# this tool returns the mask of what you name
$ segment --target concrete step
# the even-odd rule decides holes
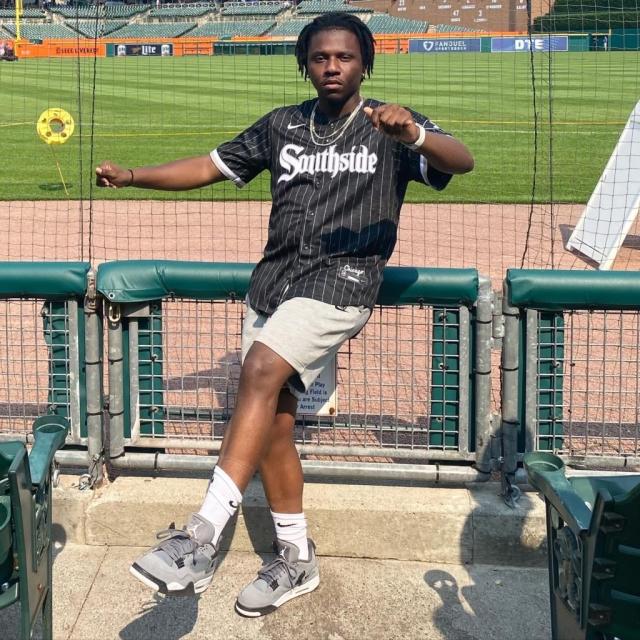
[[[515,566],[546,566],[546,531],[544,502],[534,493],[524,493],[516,509],[508,508],[499,496],[499,483],[470,484],[461,488],[377,486],[308,482],[305,486],[305,511],[313,538],[320,554],[339,557],[465,564],[489,564]],[[155,544],[155,533],[173,522],[182,527],[191,512],[198,510],[207,487],[207,480],[187,478],[122,477],[94,491],[79,491],[77,477],[65,475],[54,492],[54,519],[57,534],[63,541],[77,544],[144,547]],[[260,481],[253,481],[246,492],[238,518],[224,534],[222,548],[246,552],[270,552],[273,536],[273,526]]]

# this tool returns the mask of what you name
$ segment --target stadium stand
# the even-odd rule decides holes
[[[42,10],[34,8],[23,8],[21,15],[22,18],[33,19],[43,19],[46,17],[46,13]],[[0,18],[15,18],[15,9],[11,8],[4,8],[0,10]]]
[[[302,30],[312,19],[300,20],[295,20],[295,19],[279,23],[270,31],[268,35],[273,36],[282,36],[286,37],[291,36],[298,36]]]
[[[361,13],[372,13],[372,9],[363,7],[359,7],[351,4],[347,4],[342,0],[302,0],[299,4],[296,12],[298,15],[319,14],[330,12]]]
[[[106,21],[102,20],[83,20],[75,21],[69,20],[65,22],[68,27],[79,33],[79,34],[88,38],[102,37],[110,33],[127,25],[127,21],[123,20],[110,20]]]
[[[98,5],[69,7],[71,6],[51,6],[50,11],[66,18],[84,18],[88,19],[96,17],[110,19],[126,19],[149,10],[150,5],[105,5],[102,4]]]
[[[483,30],[451,24],[436,24],[433,30],[438,33],[449,33],[456,32],[454,33],[467,32],[482,32]]]
[[[208,13],[213,13],[217,12],[217,7],[214,5],[198,5],[194,6],[182,5],[173,5],[175,6],[170,6],[151,9],[148,15],[149,18],[190,18],[203,16]]]
[[[250,37],[263,35],[276,24],[272,21],[257,21],[234,21],[212,22],[204,24],[189,32],[188,36],[206,36],[222,38],[228,38],[236,36]]]
[[[375,34],[393,34],[416,33],[426,33],[428,29],[428,22],[416,20],[410,20],[389,16],[385,14],[374,14],[367,23],[370,30]]]
[[[258,2],[256,3],[232,2],[225,4],[221,11],[223,16],[275,16],[283,12],[291,6],[289,2]]]
[[[173,38],[181,36],[189,32],[197,26],[196,23],[180,23],[168,22],[170,23],[138,24],[129,24],[122,28],[112,32],[108,35],[112,38]]]
[[[36,41],[48,39],[71,38],[77,38],[78,34],[67,26],[62,24],[29,24],[25,23],[20,26],[21,32],[21,37],[31,41]],[[2,27],[9,33],[11,37],[15,37],[16,33],[15,23],[4,23]]]

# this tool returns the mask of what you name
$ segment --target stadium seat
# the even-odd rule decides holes
[[[97,4],[89,6],[51,6],[50,11],[58,14],[66,18],[81,18],[88,19],[92,18],[119,19],[129,18],[149,10],[150,5],[117,5]]]
[[[149,13],[149,18],[190,18],[203,16],[209,13],[214,13],[218,10],[215,5],[205,5],[199,4],[195,6],[190,6],[178,5],[151,9]]]
[[[206,36],[224,38],[238,36],[250,37],[263,35],[276,24],[272,21],[222,21],[224,22],[206,23],[198,27],[188,34],[191,36]]]
[[[67,420],[59,416],[43,416],[35,420],[33,427],[35,441],[29,456],[23,442],[0,442],[0,610],[20,601],[20,636],[3,629],[3,637],[19,637],[23,640],[31,640],[40,613],[42,617],[42,640],[52,640],[52,583],[51,578],[52,556],[52,509],[51,492],[53,459],[56,451],[64,444],[69,428]]]
[[[640,492],[640,475],[594,476],[566,478],[563,460],[551,453],[536,452],[525,454],[524,463],[531,485],[543,493],[547,510],[547,535],[549,560],[552,636],[554,640],[600,640],[617,638],[631,640],[640,638]]]
[[[47,39],[72,38],[77,38],[77,32],[62,24],[32,24],[23,23],[21,26],[21,37],[27,40],[34,41],[39,41]],[[5,30],[9,32],[11,36],[16,36],[16,28],[15,23],[5,23],[3,26]]]
[[[258,2],[256,3],[233,2],[225,4],[221,12],[223,16],[265,16],[274,17],[290,7],[290,3],[284,2],[277,3],[275,2]]]
[[[78,32],[79,34],[88,38],[101,37],[106,35],[116,30],[126,26],[127,22],[123,20],[109,20],[105,21],[87,20],[79,20],[77,21],[71,20],[64,22],[68,27]]]
[[[150,23],[128,24],[122,28],[112,32],[108,35],[113,38],[173,38],[181,36],[191,31],[197,26],[196,23],[187,23],[169,22],[167,23]]]
[[[303,20],[288,20],[277,25],[270,31],[268,35],[273,36],[298,36],[302,30],[311,20],[311,18]]]
[[[367,23],[370,30],[375,34],[395,34],[418,33],[426,33],[428,29],[428,23],[423,21],[398,18],[384,14],[374,14]]]
[[[330,12],[361,13],[372,13],[372,9],[361,7],[346,3],[342,0],[303,0],[297,5],[297,15],[314,14],[320,14]]]

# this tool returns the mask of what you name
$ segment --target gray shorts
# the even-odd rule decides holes
[[[364,306],[349,306],[339,308],[333,305],[307,298],[298,297],[284,301],[270,317],[256,313],[249,305],[247,299],[247,308],[242,330],[242,358],[243,362],[253,342],[257,340],[270,348],[291,365],[298,373],[288,380],[289,389],[295,397],[300,398],[338,351],[343,343],[357,334],[365,325],[371,314],[371,309]]]

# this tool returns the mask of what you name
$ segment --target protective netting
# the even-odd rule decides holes
[[[122,56],[104,40],[69,40],[70,57],[22,58],[16,63],[0,64],[3,107],[0,117],[4,153],[0,173],[0,227],[5,234],[0,260],[47,260],[163,258],[189,260],[256,261],[265,243],[270,205],[268,177],[264,174],[240,191],[229,182],[193,192],[165,193],[137,189],[107,190],[94,187],[93,168],[100,160],[109,159],[126,166],[162,163],[177,158],[206,153],[275,107],[310,98],[313,88],[298,76],[293,55],[244,55],[229,45],[224,55],[137,55],[130,49]],[[397,50],[422,43],[422,53],[378,53],[372,78],[363,84],[363,95],[406,104],[427,115],[468,144],[477,161],[474,173],[456,178],[442,194],[412,184],[403,210],[394,264],[449,267],[473,267],[490,276],[497,288],[507,267],[593,268],[593,262],[564,248],[588,201],[640,94],[640,57],[627,28],[623,35],[608,30],[606,45],[599,32],[495,36],[471,33],[465,46],[470,50],[428,54],[427,38],[397,39]],[[75,134],[63,145],[44,145],[34,127],[41,112],[54,106],[66,109],[76,120]],[[637,268],[637,225],[633,221],[613,266],[617,269]],[[629,182],[629,194],[639,185]]]

